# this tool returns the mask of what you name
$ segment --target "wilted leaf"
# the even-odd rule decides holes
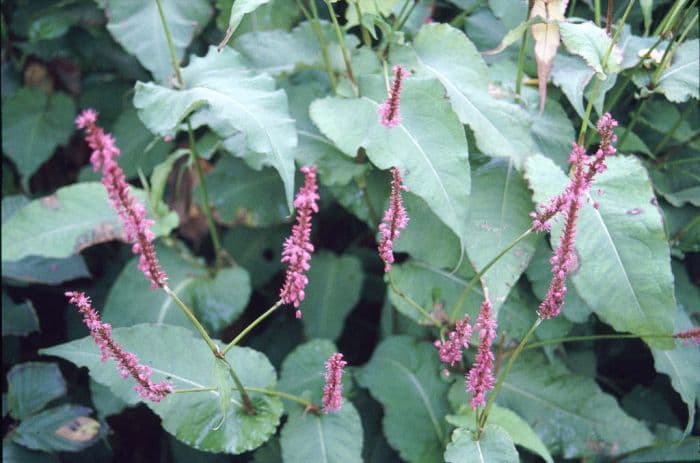
[[[542,0],[535,0],[530,11],[530,18],[541,18],[545,22],[540,24],[535,24],[530,28],[535,42],[534,48],[534,52],[537,65],[538,79],[538,83],[540,98],[540,111],[544,111],[547,93],[547,83],[552,64],[560,43],[560,29],[559,22],[565,20],[564,14],[567,6],[568,0],[556,0],[552,1]]]

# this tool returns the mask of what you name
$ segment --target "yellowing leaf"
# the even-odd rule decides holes
[[[547,92],[547,82],[553,61],[561,41],[558,22],[565,20],[564,13],[569,0],[535,0],[530,13],[530,18],[540,17],[546,22],[535,24],[530,28],[535,42],[534,51],[537,64],[538,80],[538,84],[540,96],[540,112],[544,109]]]

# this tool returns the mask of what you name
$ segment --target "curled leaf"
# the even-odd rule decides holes
[[[544,22],[532,25],[531,30],[535,44],[534,49],[538,75],[538,85],[540,97],[540,112],[543,111],[546,99],[547,91],[547,82],[549,74],[551,70],[553,61],[559,47],[561,39],[558,21],[563,21],[568,0],[535,0],[530,13],[530,19],[538,17],[542,18]]]

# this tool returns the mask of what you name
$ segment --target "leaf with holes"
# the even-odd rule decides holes
[[[171,394],[159,403],[147,402],[148,406],[160,417],[165,430],[190,446],[201,450],[238,454],[256,448],[269,439],[276,430],[283,408],[279,399],[254,392],[250,394],[257,413],[250,416],[242,410],[239,392],[235,391],[231,393],[232,408],[223,420],[218,394],[214,391]],[[141,324],[127,328],[114,328],[113,334],[114,339],[153,369],[153,381],[158,382],[166,378],[176,389],[212,387],[214,382],[212,377],[213,359],[212,353],[202,339],[190,331],[180,327],[163,325]],[[57,356],[89,369],[93,379],[102,384],[107,385],[116,396],[130,404],[134,404],[142,400],[134,390],[134,380],[122,378],[116,368],[113,361],[101,362],[101,353],[90,336],[75,341],[41,350],[41,354]],[[249,348],[235,347],[225,355],[245,387],[274,388],[276,381],[274,368],[263,354]],[[220,427],[213,429],[220,422]]]

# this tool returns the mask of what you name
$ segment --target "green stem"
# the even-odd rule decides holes
[[[692,102],[681,115],[671,128],[665,135],[662,139],[652,151],[656,157],[667,144],[675,134],[675,133],[682,123],[687,117],[695,108]]]
[[[177,295],[169,286],[166,285],[162,287],[166,293],[173,299],[197,330],[217,358],[221,358],[222,355],[217,345],[213,341],[203,326],[196,317],[192,311]]]
[[[370,219],[373,223],[375,229],[380,222],[378,213],[374,207],[370,197],[365,176],[363,174],[355,178],[355,181],[362,194],[364,201],[368,208]]]
[[[219,268],[223,249],[217,228],[214,220],[207,190],[203,171],[199,161],[199,155],[197,151],[194,135],[190,120],[187,118],[187,124],[190,147],[190,161],[194,164],[198,179],[200,188],[202,205],[214,247],[216,258],[217,268]]]
[[[161,0],[156,0],[156,2],[162,24],[165,32],[173,67],[175,71],[176,77],[180,88],[184,88],[184,81],[182,77],[179,64],[175,50],[174,45],[170,31],[165,16],[164,11],[162,7]]]
[[[400,21],[396,30],[401,30],[401,29],[405,24],[410,17],[413,12],[415,8],[419,2],[415,0],[411,1],[412,0],[408,0],[410,3],[410,7],[403,18]]]
[[[254,392],[264,394],[270,396],[274,396],[282,398],[301,404],[307,409],[313,411],[318,411],[319,407],[314,403],[299,396],[280,391],[264,388],[248,386],[242,386],[246,392]],[[215,387],[203,387],[201,388],[188,388],[178,389],[172,392],[175,393],[187,393],[210,392],[214,392],[219,389]]]
[[[594,21],[596,25],[596,26],[600,27],[601,23],[601,7],[600,0],[594,0]]]
[[[335,29],[336,35],[340,45],[343,58],[353,91],[355,96],[359,96],[359,93],[349,54],[343,34],[339,24],[334,10],[330,0],[325,0],[331,19]]]
[[[516,85],[515,90],[518,95],[522,94],[521,93],[522,83],[524,72],[524,59],[526,50],[527,42],[528,31],[526,29],[522,35],[519,54],[518,59],[518,64],[516,76]]]
[[[361,17],[362,19],[362,12],[359,0],[354,0],[353,3],[355,7],[357,12],[357,16],[360,20],[361,33],[364,45],[368,48],[371,48],[372,43],[371,38],[369,32],[362,22]]]
[[[429,313],[421,306],[411,298],[407,295],[396,285],[390,272],[388,274],[390,286],[394,292],[408,303],[431,322],[435,326],[439,328],[441,326],[441,322]]]
[[[261,315],[256,319],[252,322],[242,331],[222,350],[223,356],[244,337],[278,308],[283,304],[281,300],[278,300],[277,302]]]
[[[662,73],[668,65],[678,47],[685,39],[688,34],[694,27],[698,17],[698,13],[696,13],[676,41],[671,44],[666,50],[662,59],[651,80],[651,84],[652,88],[655,88]]]
[[[499,260],[514,247],[534,231],[532,228],[529,228],[503,249],[476,274],[466,285],[453,309],[450,314],[450,321],[454,322],[464,303],[468,295],[471,290],[485,273]]]
[[[226,365],[229,371],[229,373],[234,382],[243,402],[243,408],[245,412],[249,415],[256,415],[256,412],[252,402],[245,388],[232,367],[228,361],[222,355],[221,359]]]
[[[477,430],[478,436],[480,436],[488,418],[489,413],[494,401],[515,361],[524,349],[528,341],[542,321],[542,319],[538,317],[513,353],[505,367],[503,372],[499,377],[497,382],[494,388],[490,394],[485,407],[481,414]]]
[[[614,339],[630,339],[653,338],[673,338],[673,335],[665,334],[651,334],[647,335],[627,334],[608,334],[604,335],[590,335],[565,337],[549,339],[532,343],[527,346],[525,350],[533,349],[549,345],[564,343],[590,341]]]
[[[685,6],[688,0],[677,0],[667,14],[662,20],[659,24],[654,32],[654,35],[659,35],[663,36],[671,29],[672,29],[677,18],[681,11]]]
[[[386,56],[394,34],[398,30],[398,26],[410,2],[415,0],[406,0],[401,9],[395,18],[390,31],[387,37],[385,38],[386,42],[381,52],[378,56],[380,60],[383,60]]]
[[[313,30],[321,47],[321,51],[325,69],[330,79],[331,87],[334,94],[337,92],[337,82],[335,74],[330,61],[328,50],[328,45],[321,29],[318,11],[315,0],[310,1],[311,9],[311,16],[300,0],[297,0],[297,3],[309,22],[311,23]]]
[[[625,130],[617,143],[617,146],[622,146],[630,133],[637,123],[642,112],[643,112],[646,105],[651,99],[650,97],[642,101],[642,102],[635,111],[630,122],[626,127]]]

